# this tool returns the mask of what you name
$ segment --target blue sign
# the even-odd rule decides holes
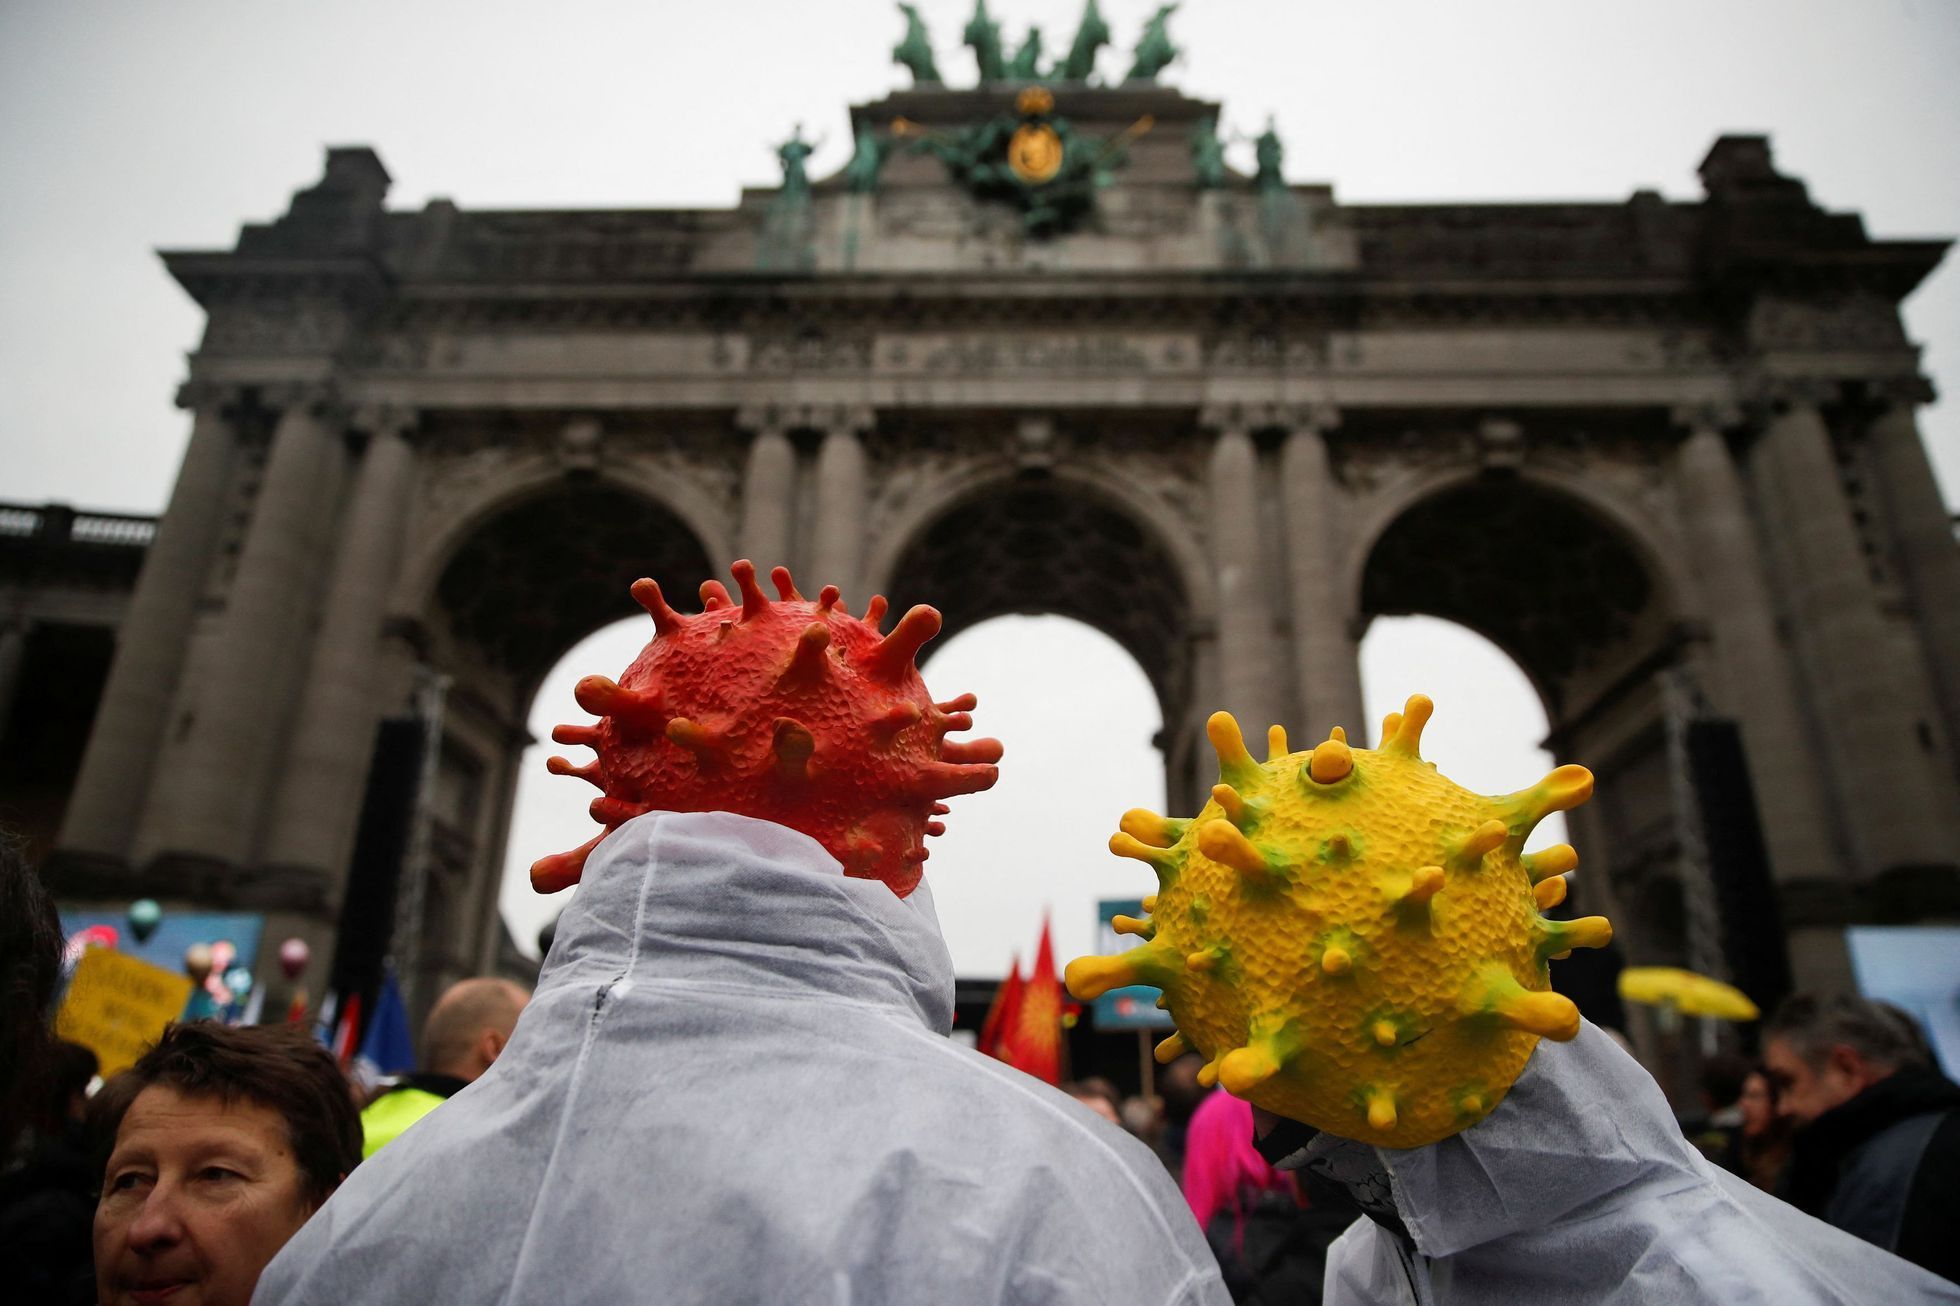
[[[1960,929],[1952,926],[1858,926],[1846,930],[1853,970],[1861,993],[1867,998],[1889,1002],[1901,1007],[1920,1022],[1941,1065],[1950,1076],[1960,1072]]]
[[[238,967],[255,968],[264,929],[263,914],[171,910],[166,907],[148,938],[139,941],[125,911],[60,909],[60,921],[73,961],[88,944],[110,947],[175,974],[184,973],[184,954],[192,945],[202,943],[211,946],[213,967],[205,982],[194,990],[184,1013],[188,1020],[237,1011],[248,995],[227,988],[225,978]]]
[[[1170,1013],[1155,1006],[1161,990],[1148,986],[1136,985],[1114,989],[1094,1000],[1091,1009],[1093,1023],[1098,1030],[1153,1029],[1172,1029]],[[1098,900],[1099,924],[1097,950],[1104,954],[1115,954],[1145,943],[1139,936],[1117,934],[1111,922],[1116,915],[1143,916],[1141,900]]]

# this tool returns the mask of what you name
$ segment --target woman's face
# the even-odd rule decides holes
[[[1761,1072],[1753,1072],[1746,1077],[1738,1102],[1742,1112],[1742,1129],[1745,1137],[1757,1137],[1769,1128],[1775,1117],[1776,1109],[1774,1093],[1768,1079]]]
[[[188,1096],[162,1084],[143,1088],[124,1116],[107,1167],[93,1227],[99,1301],[120,1306],[246,1306],[262,1270],[314,1209],[289,1141],[286,1120],[272,1108],[243,1097],[229,1104],[216,1097]]]

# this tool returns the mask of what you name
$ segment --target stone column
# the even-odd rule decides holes
[[[1922,382],[1898,395],[1873,424],[1870,435],[1875,464],[1914,616],[1939,701],[1949,752],[1960,752],[1960,545],[1956,545],[1950,515],[1934,476],[1915,421],[1915,403],[1930,394]]]
[[[1339,424],[1338,412],[1330,408],[1300,414],[1287,436],[1281,452],[1281,485],[1296,697],[1300,712],[1292,747],[1305,748],[1326,737],[1332,726],[1341,725],[1356,744],[1369,738],[1361,691],[1356,620],[1340,584],[1340,568],[1348,543],[1335,526],[1334,511],[1340,491],[1332,475],[1324,433]]]
[[[1259,466],[1249,421],[1236,409],[1207,413],[1202,423],[1216,432],[1208,466],[1208,486],[1211,515],[1211,549],[1218,623],[1219,700],[1212,706],[1233,712],[1257,757],[1262,755],[1266,730],[1273,723],[1279,670],[1273,646],[1271,608],[1260,560]]]
[[[194,684],[187,684],[179,701],[188,718],[182,747],[172,749],[157,780],[137,842],[139,855],[183,854],[237,866],[249,859],[262,821],[274,759],[289,724],[299,669],[305,665],[315,582],[331,542],[331,522],[347,457],[322,387],[296,387],[275,398],[282,408],[225,605],[221,629]]]
[[[62,851],[128,861],[181,674],[201,596],[224,525],[235,457],[236,433],[227,410],[236,396],[195,382],[180,389],[177,403],[193,410],[192,431],[171,497],[146,557],[117,636],[115,652],[81,768],[66,811],[59,841]]]
[[[18,691],[20,672],[29,632],[29,623],[19,617],[0,620],[0,739],[4,739]]]
[[[1947,863],[1954,852],[1939,835],[1948,818],[1945,795],[1931,784],[1927,760],[1898,691],[1900,679],[1919,670],[1898,665],[1897,645],[1880,611],[1858,535],[1842,487],[1829,431],[1815,398],[1793,394],[1779,405],[1754,449],[1751,464],[1771,501],[1786,557],[1779,568],[1813,706],[1813,735],[1808,746],[1840,804],[1857,872],[1869,876],[1893,867]]]
[[[872,419],[868,410],[842,409],[831,418],[817,456],[815,514],[810,574],[803,584],[811,592],[825,584],[837,584],[848,604],[861,611],[871,597],[861,574],[869,461],[859,432],[869,427]]]
[[[1726,689],[1724,708],[1740,721],[1773,872],[1779,880],[1828,880],[1842,878],[1832,847],[1826,800],[1817,771],[1818,752],[1807,733],[1770,601],[1767,579],[1739,473],[1721,430],[1740,421],[1739,414],[1688,408],[1675,416],[1690,431],[1677,456],[1678,486],[1692,547],[1703,563],[1695,568],[1715,641],[1715,660]]]
[[[738,426],[753,432],[743,484],[738,546],[765,576],[775,565],[790,565],[796,467],[796,453],[785,429],[785,418],[775,409],[745,410],[738,418]],[[724,565],[733,559],[718,560]]]
[[[376,722],[385,705],[376,694],[386,601],[398,568],[416,475],[415,455],[406,436],[416,415],[393,409],[359,413],[354,422],[368,437],[342,526],[296,720],[267,836],[266,861],[272,865],[300,867],[325,875],[336,890],[344,874],[373,749]]]

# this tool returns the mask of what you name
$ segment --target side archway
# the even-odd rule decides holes
[[[1590,767],[1599,782],[1594,800],[1570,814],[1570,834],[1582,857],[1582,872],[1567,911],[1602,912],[1614,919],[1622,951],[1637,962],[1687,963],[1693,903],[1706,890],[1705,869],[1692,865],[1680,797],[1687,779],[1671,746],[1666,679],[1683,653],[1679,643],[1681,586],[1661,551],[1617,515],[1560,486],[1518,475],[1455,478],[1425,487],[1383,510],[1353,578],[1358,610],[1366,616],[1438,617],[1481,635],[1508,655],[1526,675],[1544,705],[1553,756]]]

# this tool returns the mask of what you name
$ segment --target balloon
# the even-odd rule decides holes
[[[186,949],[183,960],[184,971],[200,989],[211,972],[213,965],[213,955],[209,943],[193,943]]]
[[[154,933],[162,918],[162,909],[154,899],[144,898],[131,903],[128,913],[128,923],[138,942],[145,942]]]
[[[279,965],[288,980],[295,979],[306,967],[310,959],[310,947],[304,939],[294,936],[283,941],[278,952]]]
[[[250,991],[255,981],[250,969],[242,966],[231,968],[223,977],[225,986],[232,993],[234,1000],[243,999]]]

